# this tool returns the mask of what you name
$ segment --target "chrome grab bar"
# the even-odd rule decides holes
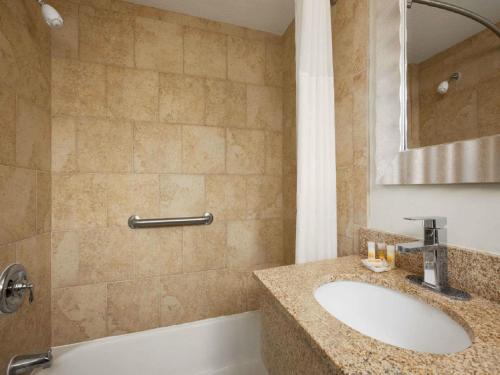
[[[181,226],[204,225],[210,225],[213,221],[213,216],[210,212],[206,212],[200,217],[171,218],[165,218],[143,219],[136,215],[132,215],[128,220],[128,225],[131,229],[146,228],[155,228],[162,227]]]

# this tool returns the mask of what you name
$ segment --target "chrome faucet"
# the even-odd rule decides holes
[[[424,276],[409,275],[407,278],[412,282],[446,295],[455,299],[466,300],[470,299],[469,293],[452,288],[448,284],[448,272],[447,268],[448,264],[446,238],[446,229],[447,219],[444,217],[409,217],[404,220],[423,221],[424,231],[424,237],[423,241],[397,244],[397,250],[402,254],[423,251],[424,269]]]
[[[28,355],[21,355],[12,357],[8,365],[6,374],[10,375],[31,374],[35,369],[42,368],[47,368],[51,367],[53,359],[51,350],[49,348],[48,352],[44,353]]]

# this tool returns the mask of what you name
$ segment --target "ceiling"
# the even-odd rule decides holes
[[[408,9],[407,17],[408,33],[408,61],[411,63],[418,63],[427,59],[432,56],[485,29],[485,27],[474,21],[463,16],[443,10],[415,3],[414,3],[411,9]],[[445,1],[471,10],[491,20],[497,24],[500,20],[500,0],[445,0]]]
[[[280,35],[284,33],[294,17],[294,0],[127,0],[134,3],[172,11],[222,22],[268,32]]]

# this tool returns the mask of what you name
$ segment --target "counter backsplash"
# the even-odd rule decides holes
[[[500,256],[494,254],[448,245],[448,276],[450,285],[456,288],[465,290],[496,302],[500,302]],[[373,229],[361,228],[359,231],[359,250],[361,256],[367,256],[367,241],[382,242],[389,244],[394,244],[405,242],[415,241],[416,239],[411,237],[389,233]],[[423,274],[423,265],[422,252],[402,255],[396,252],[396,266],[405,270],[419,274]]]

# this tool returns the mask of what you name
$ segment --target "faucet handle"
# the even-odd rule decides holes
[[[448,218],[444,217],[435,216],[437,217],[428,216],[430,217],[422,216],[420,217],[407,217],[403,218],[406,220],[415,221],[423,221],[424,227],[424,228],[431,229],[440,229],[446,227],[447,223],[447,219]]]

